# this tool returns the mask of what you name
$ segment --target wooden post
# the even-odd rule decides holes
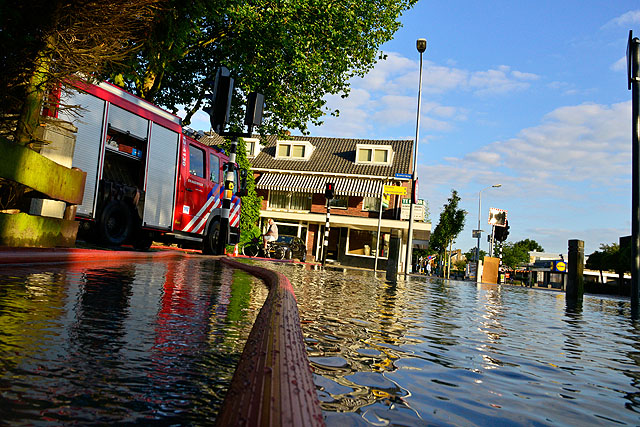
[[[568,240],[568,273],[566,291],[567,304],[581,304],[584,292],[584,279],[583,275],[584,265],[584,241],[580,240]]]

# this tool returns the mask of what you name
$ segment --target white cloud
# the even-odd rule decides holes
[[[623,56],[613,64],[611,65],[610,69],[613,71],[627,71],[627,61],[626,56]]]
[[[616,27],[625,26],[625,27],[640,23],[640,10],[632,10],[621,15],[607,22],[603,27],[604,28]]]

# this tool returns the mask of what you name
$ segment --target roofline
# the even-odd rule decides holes
[[[275,173],[293,174],[310,175],[321,175],[326,176],[347,177],[353,178],[372,179],[389,180],[406,181],[410,181],[410,179],[398,178],[394,176],[383,175],[385,176],[377,175],[349,174],[330,172],[303,171],[295,170],[270,169],[266,168],[256,168],[252,167],[252,171],[256,172]]]

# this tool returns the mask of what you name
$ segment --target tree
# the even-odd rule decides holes
[[[632,267],[631,256],[631,250],[630,246],[621,248],[619,244],[614,243],[610,244],[600,244],[600,251],[596,251],[589,256],[585,264],[586,268],[599,271],[600,273],[601,283],[604,283],[603,274],[603,270],[614,271],[619,275],[619,279],[622,284],[624,272],[630,272]]]
[[[514,270],[518,265],[529,263],[529,251],[544,252],[544,249],[534,240],[526,239],[513,243],[504,243],[502,249],[502,264]]]
[[[349,95],[349,78],[364,75],[380,58],[379,47],[391,38],[400,25],[398,18],[402,12],[415,4],[416,0],[372,0],[367,2],[315,0],[291,0],[286,2],[229,0],[225,2],[202,0],[169,0],[169,12],[156,15],[154,28],[140,50],[132,54],[124,66],[111,68],[108,74],[112,81],[146,99],[176,112],[181,105],[186,107],[185,125],[189,123],[192,115],[202,107],[211,88],[211,81],[220,65],[230,69],[235,80],[236,94],[232,108],[232,123],[242,123],[242,106],[248,92],[257,91],[264,94],[266,106],[261,133],[297,128],[305,132],[309,121],[319,124],[324,113],[339,114],[325,108],[324,95],[329,94]]]
[[[150,27],[154,13],[160,5],[160,0],[116,0],[104,2],[85,0],[36,0],[28,2],[4,1],[0,6],[0,65],[3,71],[0,78],[0,118],[5,135],[10,132],[18,144],[36,147],[33,143],[40,120],[40,113],[46,92],[66,79],[76,78],[80,75],[90,76],[101,71],[103,66],[121,61],[142,41]]]
[[[471,261],[472,260],[483,259],[487,254],[487,252],[481,249],[479,250],[480,254],[479,258],[476,258],[476,252],[477,248],[473,247],[466,252],[464,254],[467,260]]]
[[[443,210],[440,215],[439,222],[432,233],[430,241],[430,246],[440,254],[444,254],[445,262],[448,258],[446,249],[451,247],[453,240],[457,237],[464,227],[465,220],[467,212],[458,208],[460,200],[457,191],[452,189],[451,197],[449,198],[447,204],[443,205]],[[447,277],[449,277],[450,267],[447,262]]]
[[[35,0],[27,2],[17,1],[3,1],[0,5],[0,116],[0,136],[37,151],[45,142],[38,139],[37,131],[40,127],[42,109],[46,94],[65,80],[87,78],[101,71],[105,65],[123,60],[141,41],[150,27],[154,13],[160,6],[162,0],[112,0],[104,2],[85,0]],[[29,189],[18,183],[0,179],[0,209],[16,208],[23,211],[29,204]]]

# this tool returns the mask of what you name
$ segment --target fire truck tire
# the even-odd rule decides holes
[[[120,245],[128,238],[132,230],[133,223],[131,210],[122,201],[112,200],[105,207],[100,215],[99,228],[100,235],[103,242],[110,245]]]
[[[214,255],[218,254],[218,249],[217,247],[220,234],[220,223],[217,221],[211,221],[210,225],[207,233],[203,240],[203,253],[209,255]]]

